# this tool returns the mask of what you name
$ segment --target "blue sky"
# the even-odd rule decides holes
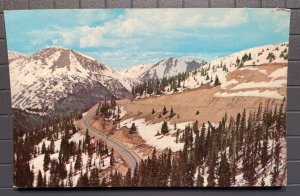
[[[286,11],[277,11],[273,9],[124,9],[100,9],[96,10],[40,10],[6,11],[5,16],[8,44],[8,50],[31,54],[43,48],[51,46],[70,48],[93,57],[117,70],[123,69],[141,63],[155,62],[160,59],[173,56],[178,57],[194,57],[204,59],[208,61],[240,50],[262,45],[277,43],[288,41],[289,25],[289,19],[290,13]]]

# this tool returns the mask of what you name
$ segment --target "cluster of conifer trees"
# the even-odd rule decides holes
[[[109,103],[106,99],[104,101],[100,101],[98,105],[98,107],[96,111],[96,116],[100,116],[105,120],[111,119],[115,121],[116,122],[120,121],[121,108],[120,107],[116,102],[116,98],[112,97]]]
[[[139,95],[140,96],[147,94],[151,95],[153,94],[160,95],[164,92],[166,87],[168,87],[167,91],[170,91],[177,92],[180,87],[184,88],[184,81],[188,78],[189,74],[188,72],[184,73],[180,73],[174,76],[168,78],[166,77],[161,78],[163,79],[153,78],[146,81],[141,84],[134,85],[132,88],[132,94],[134,97]]]
[[[238,113],[235,118],[225,115],[218,125],[212,125],[209,121],[207,125],[200,125],[196,122],[186,127],[181,136],[181,140],[184,144],[184,148],[178,152],[172,152],[169,148],[159,154],[154,148],[152,155],[141,161],[132,172],[130,168],[124,176],[116,169],[112,169],[109,175],[101,175],[101,169],[103,162],[96,163],[94,159],[95,155],[100,158],[110,156],[110,164],[114,166],[114,151],[109,149],[103,141],[92,142],[87,129],[85,139],[79,142],[69,142],[70,136],[77,131],[73,123],[75,117],[65,117],[59,121],[55,120],[46,126],[29,129],[22,127],[15,127],[14,144],[15,151],[14,162],[14,180],[16,186],[27,187],[37,186],[42,187],[59,187],[72,186],[87,187],[110,186],[117,187],[121,186],[134,187],[189,187],[216,186],[225,187],[240,184],[252,186],[257,185],[263,186],[267,183],[274,185],[281,184],[284,179],[286,170],[284,157],[285,151],[285,121],[286,117],[284,103],[277,107],[272,107],[267,104],[264,106],[260,105],[256,111]],[[43,171],[39,170],[37,174],[33,172],[35,168],[30,168],[30,160],[44,153]],[[82,153],[86,153],[89,157],[86,166],[82,161]],[[60,148],[56,151],[54,143],[59,137],[61,141]],[[37,146],[44,139],[51,141],[49,146],[43,143],[41,149]],[[58,153],[58,159],[51,159],[52,153]],[[73,181],[73,177],[80,174],[76,185]],[[65,167],[69,163],[69,170]]]
[[[246,115],[246,111],[237,114],[236,118],[232,118],[228,119],[227,115],[220,121],[218,126],[214,127],[210,122],[207,128],[204,124],[200,129],[196,121],[192,126],[186,126],[183,134],[184,142],[184,146],[183,150],[173,154],[170,150],[158,156],[154,149],[152,156],[147,159],[142,161],[130,177],[130,169],[124,179],[122,186],[131,186],[148,187],[146,186],[163,187],[167,186],[176,187],[201,187],[205,185],[211,187],[219,186],[222,187],[233,186],[240,184],[252,186],[257,185],[265,186],[267,182],[267,178],[271,176],[271,185],[277,185],[281,184],[285,176],[285,160],[280,160],[284,158],[285,150],[285,122],[286,116],[283,103],[281,106],[272,108],[267,105],[263,107],[261,104],[256,112],[251,112]],[[204,184],[206,174],[207,176],[207,184]],[[237,176],[242,173],[238,179]]]
[[[73,134],[77,132],[77,131],[73,123],[75,118],[74,115],[68,117],[64,117],[59,120],[54,120],[52,121],[32,129],[20,126],[14,128],[14,184],[19,187],[63,187],[84,186],[87,184],[96,184],[95,180],[100,182],[100,180],[101,168],[104,167],[104,162],[103,158],[107,157],[110,158],[110,165],[114,165],[114,150],[108,148],[104,142],[99,140],[95,141],[92,141],[87,129],[84,139],[77,142],[69,141]],[[43,168],[36,173],[34,167],[30,167],[30,161],[41,155],[44,155],[43,162],[41,163]],[[88,160],[86,165],[84,165],[83,158],[84,154],[88,156]],[[55,141],[60,139],[60,147],[55,147]],[[80,173],[78,181],[74,183],[74,177]],[[53,154],[58,154],[58,158],[50,158]],[[50,145],[46,145],[45,140],[50,141]],[[86,180],[88,173],[90,176],[88,180]],[[98,159],[97,163],[95,159]],[[67,169],[67,164],[69,165]]]

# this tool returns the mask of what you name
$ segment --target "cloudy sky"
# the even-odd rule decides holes
[[[54,46],[70,48],[91,56],[118,70],[137,64],[151,62],[172,56],[181,57],[187,56],[201,58],[208,61],[240,50],[262,45],[277,43],[288,41],[289,17],[290,13],[285,11],[277,11],[273,9],[126,9],[100,9],[98,10],[47,10],[9,11],[5,12],[5,18],[9,50],[30,54],[49,46]]]

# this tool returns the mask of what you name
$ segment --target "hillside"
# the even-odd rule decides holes
[[[249,87],[252,91],[249,94],[254,95],[255,94],[261,96],[283,98],[274,92],[269,92],[261,93],[257,92],[257,88],[262,89],[265,87],[270,88],[271,86],[276,87],[280,87],[287,82],[280,77],[286,77],[287,68],[283,68],[272,75],[273,76],[264,77],[274,70],[273,68],[265,67],[260,71],[258,67],[263,65],[278,64],[282,64],[287,63],[288,49],[288,43],[283,43],[281,44],[277,44],[257,47],[245,50],[217,59],[189,72],[175,75],[166,79],[156,80],[147,80],[142,84],[134,86],[135,91],[134,94],[136,98],[144,98],[144,97],[181,92],[188,89],[193,89],[201,87],[211,87],[221,85],[221,91],[214,96],[233,96],[237,95],[242,96],[243,93],[238,93],[236,92]],[[254,75],[247,80],[242,78],[246,76],[233,76],[231,73],[238,69],[244,71],[251,70]],[[223,91],[230,90],[231,88],[233,94],[223,93]],[[245,83],[232,89],[236,84]]]
[[[160,88],[162,94],[155,94],[156,91],[150,95],[145,92],[143,96],[138,95],[135,99],[117,101],[127,111],[120,125],[129,128],[134,122],[138,128],[142,126],[140,136],[148,145],[157,147],[162,150],[168,147],[177,150],[183,147],[182,144],[174,144],[175,138],[175,132],[167,136],[163,136],[157,135],[164,120],[168,121],[169,127],[173,127],[175,124],[182,129],[187,125],[197,121],[201,124],[209,121],[212,123],[217,123],[226,115],[229,117],[235,117],[245,109],[247,113],[257,111],[260,105],[268,104],[272,108],[286,102],[287,66],[288,45],[285,43],[275,45],[263,46],[246,50],[213,61],[195,70],[187,75],[186,80],[181,80],[177,93],[172,91],[170,86]],[[115,135],[119,139],[126,140],[122,138],[127,136],[119,133]],[[165,116],[161,114],[165,106],[167,113]],[[171,119],[170,114],[171,108],[175,114]],[[252,57],[245,60],[245,54]],[[218,75],[218,84],[216,84],[215,79]],[[267,58],[272,55],[272,60]],[[238,64],[237,59],[241,59]],[[147,129],[147,133],[143,132]]]

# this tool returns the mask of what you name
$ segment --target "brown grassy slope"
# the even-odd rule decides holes
[[[169,111],[172,106],[175,113],[179,115],[179,119],[177,115],[170,120],[177,123],[180,122],[193,121],[198,120],[200,123],[209,121],[217,123],[227,112],[228,117],[232,116],[235,117],[238,112],[242,112],[244,108],[247,110],[256,110],[260,103],[265,103],[269,100],[270,105],[273,106],[281,104],[282,100],[276,99],[271,99],[259,97],[214,97],[213,95],[221,90],[220,86],[209,88],[202,88],[187,90],[181,93],[177,93],[169,95],[157,96],[131,101],[132,100],[122,100],[117,103],[124,106],[128,114],[122,119],[129,118],[145,118],[150,121],[154,122],[158,122],[169,116],[169,113],[161,118],[160,119],[158,113],[162,111],[163,107],[166,106]],[[269,81],[270,79],[267,75],[278,69],[285,67],[287,64],[269,64],[265,65],[257,66],[258,69],[265,70],[268,74],[266,75],[256,70],[242,70],[238,69],[226,75],[228,80],[235,79],[241,82],[254,82]],[[282,95],[286,97],[286,87],[282,87],[280,88],[268,88],[268,90],[276,90]],[[153,115],[151,114],[152,108],[157,112]],[[200,115],[196,115],[196,111],[199,111]],[[266,88],[263,89],[257,89],[263,91],[267,89]],[[227,91],[231,91],[229,87]],[[250,89],[253,90],[258,90],[256,89]]]

